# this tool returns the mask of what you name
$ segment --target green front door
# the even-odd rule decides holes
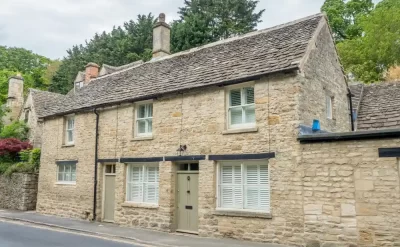
[[[104,212],[103,221],[109,222],[113,222],[114,220],[115,198],[115,165],[106,165],[105,167],[104,182],[104,199],[103,208]]]
[[[181,231],[185,232],[196,233],[198,232],[198,173],[183,172],[185,173],[178,173],[177,194],[177,231]]]

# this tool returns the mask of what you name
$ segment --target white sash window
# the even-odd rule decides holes
[[[219,166],[218,201],[218,207],[222,209],[232,209],[256,211],[270,212],[270,194],[269,171],[267,161],[245,161],[241,162],[222,162]]]
[[[147,104],[138,104],[136,108],[136,136],[151,136],[152,134],[152,126],[153,110],[153,106],[152,102]]]
[[[74,119],[75,121],[75,117],[74,115],[70,115],[65,118],[65,143],[66,145],[70,145],[74,144],[74,132],[75,124]]]
[[[228,94],[229,99],[228,106],[228,128],[231,129],[243,128],[254,127],[256,122],[255,115],[254,87],[248,87],[238,88],[230,90]]]
[[[130,164],[128,166],[127,189],[127,202],[145,203],[154,204],[158,204],[159,194],[159,168],[158,164]]]

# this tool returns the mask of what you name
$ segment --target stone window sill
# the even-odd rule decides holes
[[[258,132],[258,127],[253,127],[251,128],[246,128],[236,129],[232,129],[226,130],[222,132],[223,135],[234,134],[247,133]]]
[[[122,204],[122,207],[134,208],[138,208],[153,209],[158,209],[159,207],[159,205],[154,204],[138,203],[128,202],[126,202]]]
[[[70,182],[71,183],[66,182],[57,182],[54,184],[58,185],[71,186],[75,186],[76,184],[76,182],[72,182],[74,183]]]
[[[212,214],[219,216],[241,217],[252,218],[257,218],[272,219],[272,214],[270,213],[259,212],[245,211],[224,210],[217,210]]]
[[[149,140],[153,140],[153,136],[138,136],[133,138],[132,137],[131,141],[140,141]]]
[[[76,145],[74,144],[66,144],[62,145],[62,148],[74,147]]]

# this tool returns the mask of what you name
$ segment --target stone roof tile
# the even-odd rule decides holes
[[[157,59],[92,80],[90,84],[61,104],[57,105],[47,116],[65,114],[89,108],[130,101],[135,101],[158,96],[162,94],[214,85],[220,85],[258,77],[275,72],[298,68],[299,62],[305,54],[309,43],[323,17],[322,13],[276,27],[258,31],[238,37],[232,38]]]

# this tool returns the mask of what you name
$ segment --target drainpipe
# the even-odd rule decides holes
[[[349,88],[348,89],[348,95],[350,107],[350,111],[351,125],[351,129],[353,132],[355,128],[354,127],[353,109],[352,100],[352,96],[353,96]]]
[[[96,215],[97,199],[97,194],[98,172],[98,141],[99,133],[98,135],[99,125],[99,112],[98,114],[97,109],[98,108],[94,109],[94,114],[96,115],[96,119],[95,138],[95,158],[94,181],[94,190],[93,209],[93,221],[97,220],[96,219]]]

